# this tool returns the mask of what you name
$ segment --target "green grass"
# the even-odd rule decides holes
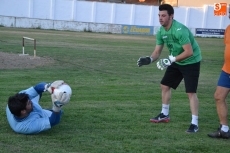
[[[0,51],[20,54],[22,49],[22,36],[35,38],[37,41],[37,56],[44,57],[50,57],[56,60],[54,64],[32,69],[22,69],[0,70],[0,76],[1,84],[0,88],[1,94],[0,98],[1,102],[0,121],[0,144],[1,152],[13,152],[58,153],[70,152],[81,153],[162,153],[166,152],[173,153],[196,153],[203,152],[208,153],[229,152],[230,140],[218,140],[207,137],[207,133],[215,131],[219,124],[213,97],[217,81],[223,62],[223,54],[224,48],[223,39],[211,38],[196,38],[202,50],[203,59],[201,63],[201,72],[198,90],[198,96],[200,101],[199,116],[199,132],[195,134],[188,134],[184,131],[189,127],[191,117],[188,98],[185,92],[183,83],[173,92],[170,108],[171,121],[167,124],[152,124],[148,120],[159,113],[161,109],[161,100],[160,81],[164,72],[157,69],[155,63],[148,66],[137,67],[136,62],[139,57],[152,54],[155,44],[155,36],[119,35],[63,31],[32,29],[19,29],[0,27]],[[64,114],[60,124],[48,131],[43,132],[37,135],[22,135],[14,133],[10,128],[6,120],[5,107],[9,96],[20,90],[33,85],[41,81],[50,82],[61,78],[71,85],[73,93],[70,103],[63,108]],[[50,107],[51,105],[49,93],[45,93],[40,103],[44,107]],[[33,48],[32,43],[26,42],[26,53],[33,54]],[[166,49],[162,53],[161,57],[165,57],[169,54]]]

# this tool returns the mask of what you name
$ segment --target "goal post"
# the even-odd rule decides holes
[[[27,37],[23,37],[22,40],[22,54],[19,55],[21,56],[28,55],[30,54],[25,54],[25,40],[28,40],[33,41],[34,51],[34,59],[36,56],[36,39]]]

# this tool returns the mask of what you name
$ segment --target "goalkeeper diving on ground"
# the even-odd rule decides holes
[[[43,131],[49,130],[54,126],[60,123],[61,115],[62,117],[62,112],[61,108],[68,103],[69,103],[72,93],[70,86],[66,84],[63,80],[57,80],[52,83],[48,83],[42,82],[35,85],[27,89],[23,90],[8,98],[8,103],[6,109],[6,113],[7,119],[11,128],[17,133],[24,134],[37,134]],[[52,109],[44,109],[40,106],[39,101],[41,100],[42,94],[46,91],[50,93],[52,105]]]

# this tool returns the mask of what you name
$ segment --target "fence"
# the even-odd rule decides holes
[[[114,24],[129,25],[152,26],[160,26],[158,20],[158,6],[152,6],[140,5],[116,3],[96,2],[87,1],[67,0],[0,0],[0,15],[3,16],[22,17],[38,19],[57,20],[69,21],[97,23]],[[183,7],[175,7],[175,19],[184,24],[190,28],[206,28],[221,29],[225,29],[229,22],[227,16],[214,16],[213,10],[213,6],[204,5],[204,7],[197,8]]]
[[[107,33],[130,34],[155,35],[160,26],[158,19],[158,7],[156,6],[137,5],[129,4],[123,4],[100,2],[95,2],[71,0],[23,0],[19,1],[15,0],[0,0],[0,26],[23,28],[55,29],[58,30],[83,31],[87,31]],[[175,19],[187,26],[194,35],[204,37],[218,37],[222,38],[224,34],[224,30],[229,23],[228,16],[214,16],[214,11],[213,6],[206,5],[203,7],[196,8],[182,7],[175,7]]]

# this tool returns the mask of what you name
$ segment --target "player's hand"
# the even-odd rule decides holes
[[[152,62],[152,58],[148,56],[144,57],[140,57],[137,61],[137,64],[139,67],[143,65],[147,65],[151,63]]]
[[[52,110],[55,112],[59,112],[61,109],[61,107],[69,102],[69,95],[67,93],[63,92],[57,92],[52,94],[51,95],[52,103],[53,105]]]
[[[45,87],[45,91],[48,91],[51,95],[56,87],[57,88],[63,84],[64,84],[64,81],[62,80],[57,80],[52,83],[46,84]]]
[[[158,69],[163,70],[169,66],[174,62],[176,61],[176,57],[175,57],[171,55],[169,55],[169,58],[160,59],[157,63],[156,66],[157,64]]]

